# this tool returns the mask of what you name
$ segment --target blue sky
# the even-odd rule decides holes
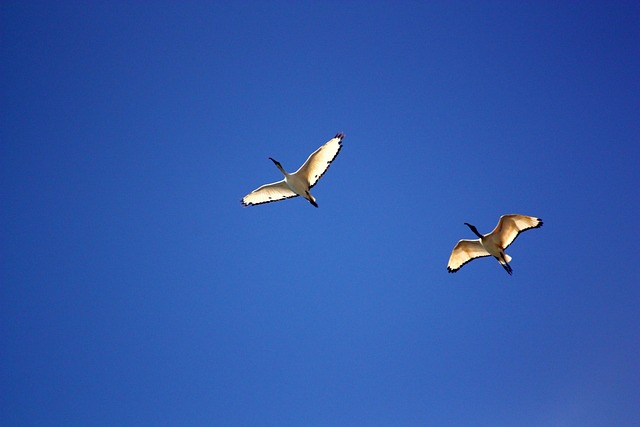
[[[631,426],[640,423],[640,298],[637,256],[640,166],[640,7],[637,2],[6,2],[0,4],[0,255],[0,422],[3,426],[50,425],[180,425]],[[319,209],[300,198],[243,209],[239,199],[258,186],[282,178],[268,156],[292,171],[339,130],[347,134],[340,154],[314,191]],[[445,270],[450,251],[460,238],[474,238],[464,221],[488,233],[505,212],[542,217],[545,227],[524,233],[510,249],[512,278],[492,259],[475,260],[453,275]]]

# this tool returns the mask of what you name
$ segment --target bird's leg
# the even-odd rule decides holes
[[[503,253],[501,251],[500,256],[501,257],[497,259],[509,275],[512,275],[512,269],[511,267],[506,260]]]
[[[306,192],[307,200],[314,206],[317,208],[318,208],[318,204],[316,202],[314,197],[307,191]]]

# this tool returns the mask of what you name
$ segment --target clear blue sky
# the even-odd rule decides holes
[[[119,2],[43,2],[3,1],[0,5],[0,254],[0,424],[4,426],[82,425],[87,426],[614,426],[640,425],[640,269],[637,262],[640,206],[640,4],[636,2],[379,2]],[[318,210],[300,198],[243,209],[239,199],[259,185],[282,178],[268,156],[292,171],[339,130],[346,134],[342,152],[314,190]],[[545,227],[522,234],[510,249],[512,278],[492,259],[475,260],[453,275],[445,270],[450,251],[460,238],[474,238],[464,221],[487,233],[506,212],[542,217]]]

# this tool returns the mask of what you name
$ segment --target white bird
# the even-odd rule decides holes
[[[533,228],[540,228],[543,224],[541,219],[534,217],[516,214],[502,215],[497,225],[491,233],[484,235],[480,234],[475,226],[464,222],[479,239],[473,240],[460,240],[454,248],[452,252],[448,263],[447,270],[451,273],[455,272],[468,262],[476,258],[490,256],[494,256],[510,276],[512,273],[512,267],[508,264],[512,258],[503,251],[516,239],[520,232]]]
[[[275,166],[281,171],[284,176],[283,180],[261,186],[244,197],[241,201],[245,206],[262,204],[281,200],[294,197],[301,196],[308,200],[313,206],[318,207],[316,200],[309,191],[314,186],[327,170],[340,151],[344,134],[339,132],[336,136],[327,142],[309,156],[305,163],[295,172],[290,174],[285,171],[279,162],[270,157],[269,159],[274,162]]]

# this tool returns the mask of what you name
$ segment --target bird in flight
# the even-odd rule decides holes
[[[304,164],[295,172],[290,174],[285,171],[279,162],[270,157],[270,159],[284,176],[283,180],[261,186],[247,195],[241,200],[242,204],[246,206],[262,204],[286,199],[294,197],[301,196],[310,202],[313,206],[318,207],[316,200],[309,191],[314,186],[327,170],[340,151],[344,134],[339,132],[335,137],[331,139],[311,154]]]
[[[452,252],[448,264],[447,269],[451,274],[460,269],[463,265],[476,258],[490,256],[494,256],[510,276],[513,270],[509,264],[512,258],[503,251],[516,239],[521,232],[532,228],[540,228],[543,224],[541,219],[534,217],[516,214],[502,215],[497,225],[491,233],[484,235],[480,234],[475,226],[464,222],[479,239],[471,240],[461,240],[457,243]]]

